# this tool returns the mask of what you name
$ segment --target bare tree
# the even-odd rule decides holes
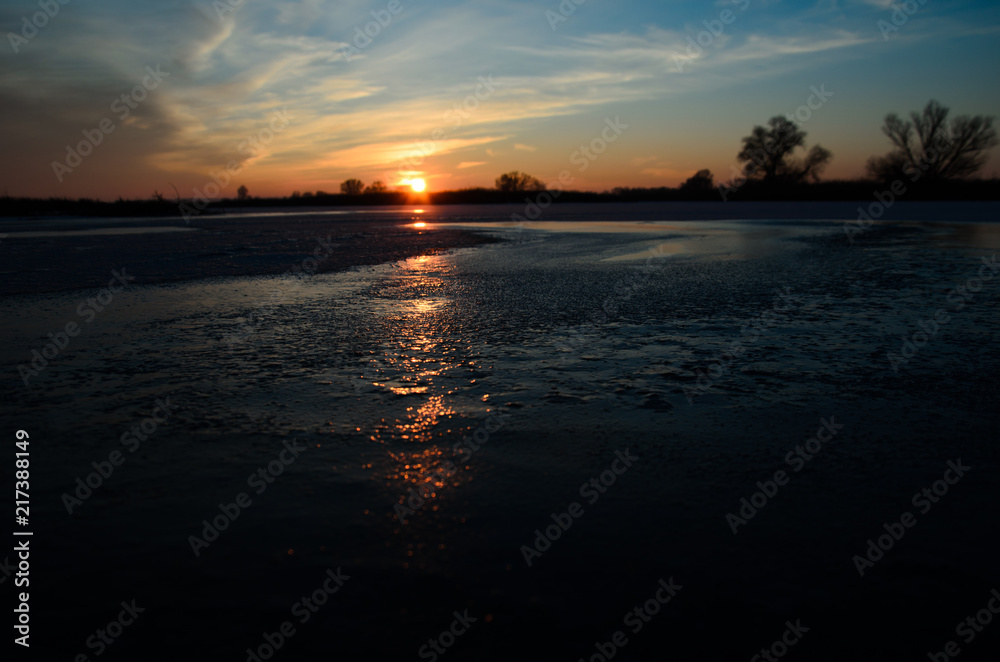
[[[948,122],[949,109],[931,99],[921,113],[911,112],[909,121],[904,121],[894,113],[887,115],[882,129],[895,148],[886,155],[869,159],[866,168],[870,177],[883,181],[891,181],[906,176],[913,181],[922,177],[927,181],[934,182],[972,177],[987,162],[989,150],[998,144],[997,134],[992,125],[994,117],[980,116],[958,116]]]
[[[818,145],[813,146],[802,159],[793,158],[793,152],[800,147],[804,148],[806,133],[785,117],[775,116],[768,121],[769,129],[758,125],[753,128],[751,135],[743,138],[743,148],[737,156],[738,161],[746,164],[744,169],[748,176],[759,175],[764,182],[772,182],[783,181],[793,183],[808,179],[817,180],[822,171],[832,158],[832,153]]]
[[[247,200],[248,196],[248,190],[245,185],[241,185],[237,191],[238,200],[243,201]]]
[[[347,195],[361,195],[364,189],[364,185],[361,180],[352,178],[347,180],[341,184],[341,193]]]
[[[364,194],[373,194],[384,193],[388,191],[388,187],[381,181],[377,180],[370,185],[364,189]]]
[[[508,192],[535,191],[545,191],[545,186],[541,181],[534,177],[518,171],[512,171],[501,175],[496,179],[495,183],[497,190]]]

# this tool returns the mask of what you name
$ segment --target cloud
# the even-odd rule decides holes
[[[810,36],[782,37],[774,37],[758,35],[750,35],[742,44],[727,49],[718,55],[718,63],[722,65],[758,60],[786,58],[811,54],[821,53],[833,50],[842,50],[846,53],[853,48],[874,41],[874,37],[865,37],[846,31],[836,31],[827,35],[818,37]]]
[[[533,168],[550,158],[549,144],[573,150],[583,124],[611,112],[664,117],[664,124],[644,129],[648,136],[666,136],[677,103],[690,109],[696,103],[717,103],[719,90],[770,80],[769,91],[798,72],[873,56],[885,47],[872,17],[887,6],[883,0],[825,0],[805,9],[758,1],[680,71],[676,59],[703,20],[717,17],[719,8],[660,11],[641,16],[621,12],[613,22],[581,10],[554,35],[536,4],[504,3],[503,11],[460,0],[443,5],[408,2],[354,59],[344,50],[383,1],[279,0],[275,3],[245,3],[220,18],[211,0],[172,1],[150,6],[111,0],[105,3],[75,4],[58,14],[17,55],[0,59],[0,99],[5,115],[0,134],[7,158],[0,175],[13,192],[32,185],[53,195],[90,194],[96,184],[106,197],[124,181],[202,183],[208,173],[234,159],[262,181],[327,181],[395,167],[421,143],[434,142],[423,168],[470,170],[489,163],[478,159],[516,153]],[[137,84],[146,65],[159,65],[171,74],[61,187],[52,189],[51,163],[109,112],[110,103]],[[974,35],[985,38],[999,31],[994,20],[976,20],[990,10],[953,12],[929,3],[919,11],[934,20],[912,20],[888,48],[905,49],[911,44]],[[268,126],[270,114],[285,106],[294,120],[257,155],[240,154],[239,144]],[[673,167],[630,152],[620,161],[659,177]],[[22,12],[9,4],[0,9],[3,24],[19,25]],[[739,109],[720,111],[723,120],[732,121]]]

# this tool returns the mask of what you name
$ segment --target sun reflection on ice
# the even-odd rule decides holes
[[[397,398],[386,402],[388,414],[374,426],[371,440],[384,447],[387,462],[375,465],[376,475],[383,479],[388,490],[394,494],[406,493],[412,488],[432,499],[438,497],[440,488],[456,481],[458,458],[451,448],[454,439],[467,430],[460,424],[451,401],[462,384],[472,384],[474,380],[462,380],[459,376],[477,366],[449,335],[448,298],[440,296],[446,285],[443,276],[453,267],[444,256],[430,255],[404,260],[392,280],[381,287],[380,294],[385,303],[384,314],[390,332],[382,347],[373,384]],[[436,505],[428,504],[428,510],[436,510]]]

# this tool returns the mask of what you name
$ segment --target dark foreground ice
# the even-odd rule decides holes
[[[919,660],[955,641],[964,659],[997,659],[1000,624],[955,627],[985,608],[1000,585],[1000,490],[997,437],[1000,312],[997,226],[976,223],[878,224],[849,243],[840,222],[779,220],[639,223],[618,208],[600,222],[512,228],[503,216],[462,222],[504,242],[290,281],[277,276],[205,279],[167,285],[129,285],[99,312],[86,302],[93,289],[0,298],[6,434],[26,428],[31,434],[33,644],[55,659],[225,660],[282,659],[600,660],[749,659],[764,648],[804,660]],[[70,320],[82,329],[25,387],[17,370]],[[131,601],[144,610],[108,644],[100,636]]]

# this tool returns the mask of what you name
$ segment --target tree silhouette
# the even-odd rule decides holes
[[[713,190],[713,182],[714,178],[712,172],[707,169],[701,169],[680,186],[680,190],[688,192],[703,192]]]
[[[241,201],[245,201],[248,197],[248,190],[245,185],[241,185],[237,191],[238,199]]]
[[[949,109],[931,99],[921,113],[911,112],[909,121],[904,121],[894,113],[887,115],[882,129],[894,146],[894,150],[883,156],[869,158],[866,167],[869,176],[880,181],[890,181],[907,176],[912,182],[921,177],[931,182],[968,178],[980,170],[988,159],[988,150],[998,144],[996,131],[992,127],[993,117],[979,116],[958,116],[947,122]]]
[[[818,145],[813,146],[801,160],[793,157],[793,152],[800,147],[804,148],[806,133],[785,117],[775,116],[768,121],[769,129],[758,125],[753,128],[751,135],[743,138],[743,148],[736,157],[740,162],[745,163],[744,172],[749,176],[759,176],[764,182],[779,182],[795,183],[809,178],[817,180],[821,172],[832,158],[832,153]]]
[[[508,192],[539,191],[545,191],[545,186],[541,181],[534,177],[518,171],[511,171],[498,177],[495,182],[496,188],[501,191]]]
[[[361,180],[352,178],[347,180],[341,184],[341,193],[347,195],[361,195],[365,186]]]
[[[370,185],[364,189],[364,194],[373,194],[384,193],[388,191],[387,187],[382,181],[378,180]]]

